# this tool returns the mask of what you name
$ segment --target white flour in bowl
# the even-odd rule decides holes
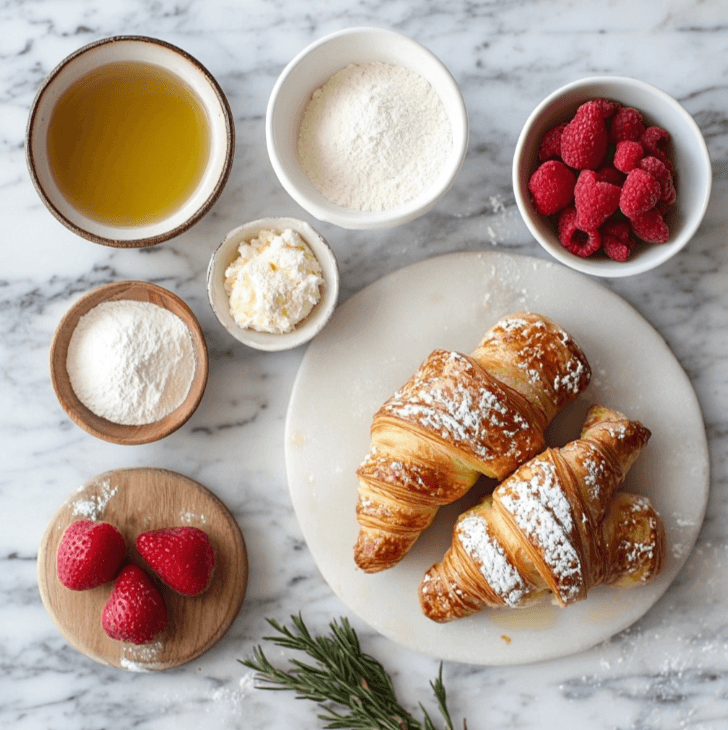
[[[298,152],[304,171],[321,194],[331,202],[349,208],[364,211],[387,210],[410,201],[435,181],[452,149],[452,130],[444,105],[432,87],[424,78],[405,68],[377,62],[348,66],[335,74],[320,88],[315,91],[305,111],[299,131]]]
[[[66,367],[72,388],[79,400],[96,415],[120,425],[145,425],[161,420],[177,408],[186,398],[194,377],[196,361],[191,335],[187,325],[176,315],[160,306],[147,302],[119,300],[100,303],[79,319],[69,342]]]

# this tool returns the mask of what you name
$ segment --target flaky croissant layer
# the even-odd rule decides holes
[[[481,474],[499,480],[545,448],[544,431],[556,413],[577,396],[589,384],[591,373],[587,360],[575,341],[558,325],[538,314],[520,313],[501,318],[487,333],[471,356],[436,349],[409,380],[374,415],[371,431],[371,450],[357,471],[359,490],[357,517],[361,530],[354,550],[356,565],[368,572],[383,570],[398,563],[433,519],[440,506],[454,502],[469,490]]]
[[[548,449],[528,462],[497,487],[493,494],[459,517],[454,530],[452,544],[442,562],[429,568],[420,586],[420,601],[424,614],[436,621],[447,621],[465,616],[489,606],[522,607],[549,593],[562,607],[584,598],[593,586],[608,584],[623,588],[648,582],[660,572],[664,555],[664,529],[661,519],[647,499],[636,494],[616,493],[633,463],[651,435],[643,425],[601,405],[590,409],[580,438],[558,450]]]

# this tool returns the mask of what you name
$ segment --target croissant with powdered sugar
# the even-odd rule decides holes
[[[423,530],[431,523],[439,507],[461,498],[481,475],[500,480],[545,448],[544,431],[555,415],[589,384],[591,373],[588,362],[573,338],[554,322],[538,314],[520,313],[501,318],[485,335],[471,356],[444,350],[434,350],[413,376],[375,414],[371,429],[371,450],[357,471],[360,489],[356,515],[361,529],[354,550],[356,564],[368,573],[392,567],[405,556]]]
[[[523,607],[548,594],[562,607],[584,598],[592,587],[603,584],[624,588],[649,582],[658,575],[663,565],[665,535],[661,519],[645,496],[617,492],[630,468],[651,435],[643,425],[607,408],[595,405],[589,411],[580,438],[559,449],[548,449],[519,468],[478,505],[462,514],[455,525],[452,544],[442,561],[429,569],[420,585],[420,603],[426,616],[439,622],[463,617],[487,607]]]

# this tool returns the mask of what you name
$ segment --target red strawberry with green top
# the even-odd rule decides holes
[[[215,564],[215,555],[209,538],[204,531],[193,527],[174,527],[149,531],[138,536],[136,544],[139,553],[153,571],[160,577],[162,581],[178,593],[187,596],[197,595],[206,590],[210,583]]]
[[[130,642],[138,645],[148,643],[164,630],[167,624],[167,611],[162,594],[147,573],[136,565],[130,564],[123,568],[116,580],[111,595],[102,612],[102,628],[111,639]]]
[[[126,546],[123,536],[113,525],[105,522],[96,522],[89,520],[80,520],[70,524],[65,531],[58,546],[56,561],[57,575],[62,584],[72,590],[88,590],[114,579],[126,557]]]

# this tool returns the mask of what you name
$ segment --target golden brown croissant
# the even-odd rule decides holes
[[[591,371],[584,355],[573,339],[560,327],[539,314],[521,313],[502,318],[486,333],[478,347],[470,356],[443,350],[434,350],[411,379],[376,412],[371,429],[371,450],[357,471],[359,494],[357,517],[361,528],[354,552],[357,565],[369,573],[391,567],[404,557],[422,531],[431,523],[439,507],[461,498],[482,474],[499,480],[546,447],[543,432],[556,413],[577,396],[590,382]]]
[[[624,492],[614,496],[651,434],[643,425],[601,405],[591,407],[579,439],[557,450],[548,449],[515,471],[478,505],[462,514],[455,525],[452,544],[442,562],[429,569],[420,586],[420,602],[425,615],[436,621],[446,621],[468,615],[488,606],[523,607],[549,592],[562,607],[584,598],[592,587],[602,584],[624,587],[649,582],[661,571],[664,549],[664,529],[660,518],[646,498]]]

